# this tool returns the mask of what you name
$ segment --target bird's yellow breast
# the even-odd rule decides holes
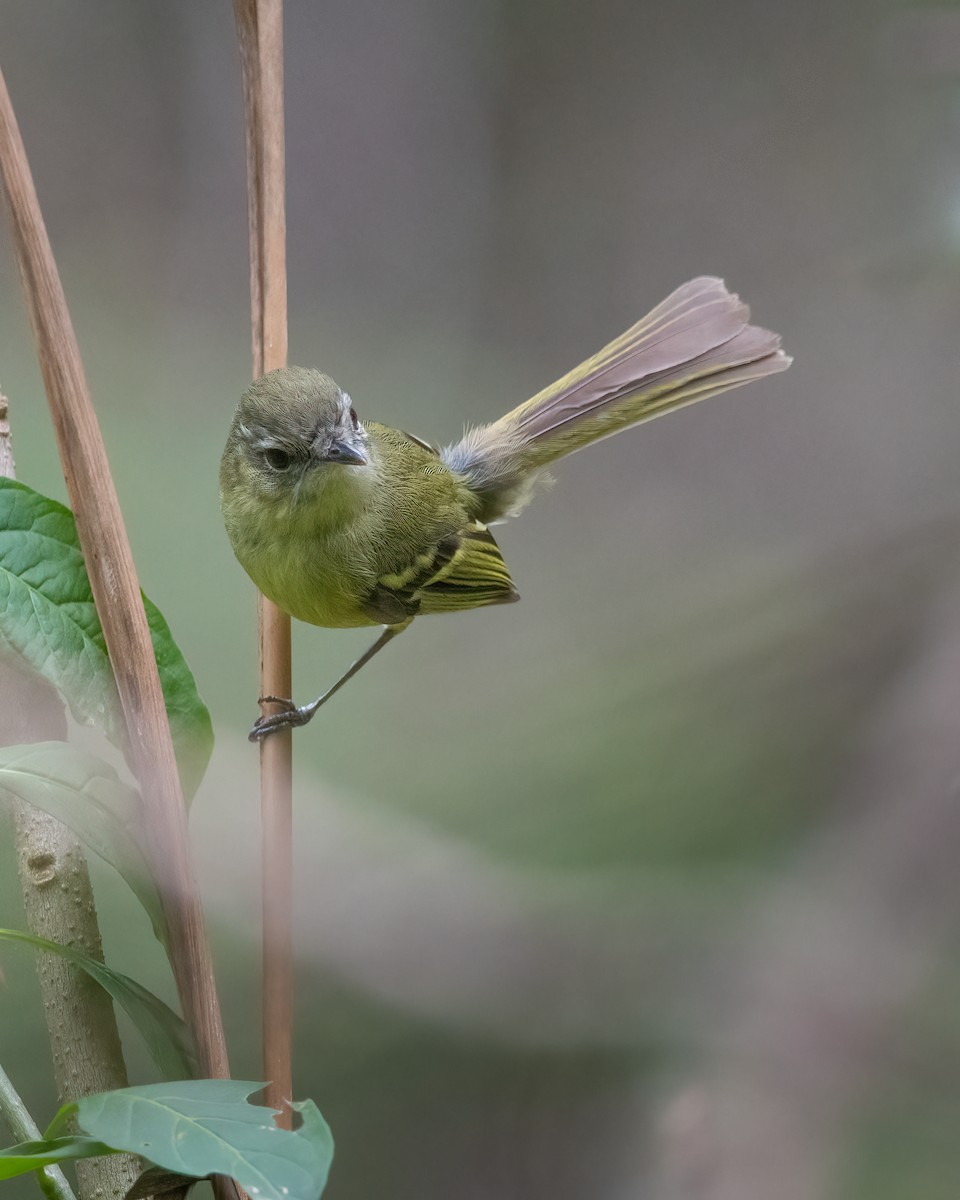
[[[224,518],[236,556],[261,591],[284,611],[308,623],[331,627],[355,627],[382,623],[382,618],[369,609],[369,599],[379,584],[399,591],[430,563],[439,542],[469,525],[464,488],[437,456],[400,432],[372,423],[366,426],[371,454],[366,466],[323,465],[306,473],[298,486],[264,496],[249,479],[225,480],[222,495]]]

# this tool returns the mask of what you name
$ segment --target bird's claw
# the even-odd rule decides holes
[[[313,714],[308,708],[299,708],[289,699],[271,696],[263,696],[258,699],[259,704],[271,703],[283,706],[280,712],[262,715],[255,723],[248,736],[248,740],[256,742],[280,729],[297,727],[306,724]]]

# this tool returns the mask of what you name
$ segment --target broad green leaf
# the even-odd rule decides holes
[[[0,1180],[39,1170],[66,1160],[95,1157],[118,1152],[91,1137],[80,1136],[66,1136],[22,1143],[0,1151]]]
[[[112,865],[128,883],[149,915],[158,938],[166,944],[166,925],[160,897],[139,842],[140,798],[134,789],[121,781],[112,767],[95,756],[62,742],[40,742],[26,745],[0,748],[0,798],[5,793],[43,810],[67,826],[92,850]]]
[[[255,1200],[317,1200],[324,1188],[333,1154],[331,1131],[311,1100],[294,1105],[303,1121],[296,1131],[280,1130],[273,1122],[273,1110],[247,1103],[247,1097],[264,1086],[258,1082],[222,1080],[196,1080],[129,1088],[84,1098],[61,1110],[45,1136],[54,1136],[72,1114],[84,1132],[115,1149],[135,1153],[168,1170],[198,1178],[214,1173],[232,1176]]]
[[[99,726],[110,740],[126,752],[126,732],[115,684],[80,547],[73,515],[66,507],[15,481],[0,477],[0,645],[11,649],[60,690],[78,721]],[[209,714],[197,692],[195,682],[158,609],[144,596],[144,603],[168,714],[184,793],[192,799],[206,768],[214,739]]]
[[[0,940],[21,943],[56,954],[83,970],[95,980],[127,1014],[144,1041],[150,1054],[161,1073],[168,1079],[195,1075],[197,1067],[188,1030],[182,1019],[162,1001],[134,980],[68,946],[63,945],[20,931],[0,928]]]

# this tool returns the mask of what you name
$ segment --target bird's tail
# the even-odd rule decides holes
[[[537,477],[552,461],[633,425],[672,410],[788,368],[791,361],[780,349],[779,336],[749,323],[749,309],[715,277],[700,277],[681,286],[634,326],[567,375],[492,424],[469,431],[460,442],[444,451],[446,464],[465,479],[478,500],[478,519],[489,522],[517,513],[530,498]]]

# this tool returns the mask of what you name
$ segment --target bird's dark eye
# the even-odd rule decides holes
[[[283,471],[289,468],[292,461],[292,457],[288,452],[278,448],[273,447],[264,450],[263,455],[265,461],[270,468],[277,471]]]
[[[357,429],[359,425],[359,421],[358,416],[354,408],[350,408],[350,418],[354,429]]]

